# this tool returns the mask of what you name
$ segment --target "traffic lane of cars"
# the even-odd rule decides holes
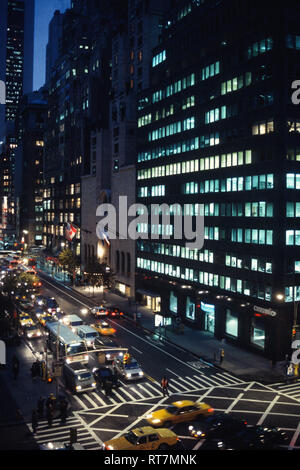
[[[136,358],[141,365],[147,376],[156,381],[160,382],[163,375],[167,375],[172,380],[176,381],[177,376],[188,375],[200,372],[196,369],[189,367],[185,362],[196,359],[192,354],[181,350],[169,344],[165,344],[156,337],[155,338],[148,334],[142,331],[129,321],[124,318],[120,319],[113,319],[105,315],[103,319],[112,325],[116,329],[115,338],[122,347],[127,347]],[[76,294],[72,292],[71,296],[67,293],[61,293],[62,288],[59,286],[59,294],[56,293],[56,287],[48,287],[43,287],[47,294],[56,297],[65,313],[75,313],[82,318],[84,322],[90,325],[95,323],[96,317],[90,313],[90,307],[93,302],[88,298],[83,306],[83,301],[76,298]],[[88,309],[88,313],[80,313],[84,309]]]

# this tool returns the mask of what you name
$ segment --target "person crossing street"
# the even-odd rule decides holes
[[[164,398],[166,395],[169,396],[168,385],[169,387],[169,382],[167,378],[167,377],[164,376],[161,381],[161,385]]]

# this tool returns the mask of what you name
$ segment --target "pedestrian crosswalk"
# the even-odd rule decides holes
[[[272,384],[270,387],[278,392],[286,395],[292,398],[296,399],[300,401],[300,380],[295,381],[297,382],[283,384],[283,382]]]
[[[81,410],[86,410],[100,408],[105,406],[131,402],[140,401],[147,399],[161,397],[162,393],[160,383],[146,380],[139,383],[122,384],[118,388],[114,388],[111,395],[107,396],[99,389],[93,392],[69,396],[73,407],[76,411]],[[169,391],[170,395],[175,394],[186,393],[213,387],[228,386],[232,386],[244,383],[243,381],[225,372],[218,372],[213,375],[207,376],[203,374],[197,374],[182,377],[178,376],[169,379]]]
[[[79,418],[73,414],[67,418],[66,423],[61,425],[61,419],[54,419],[51,427],[49,427],[48,422],[44,420],[39,421],[37,430],[34,436],[39,446],[49,443],[59,443],[68,444],[70,441],[70,430],[75,428],[77,431],[77,442],[81,444],[86,450],[99,450],[101,447],[102,441],[88,429],[85,426]],[[32,432],[32,424],[27,424],[31,432]]]

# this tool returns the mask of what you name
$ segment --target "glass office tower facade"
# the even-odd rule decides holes
[[[153,52],[150,89],[139,97],[137,176],[137,201],[150,209],[152,204],[169,204],[170,222],[146,223],[138,225],[141,238],[137,243],[137,291],[154,311],[158,305],[162,314],[175,320],[177,316],[187,324],[277,360],[289,353],[294,327],[298,324],[297,311],[300,298],[299,255],[300,235],[300,211],[298,191],[300,187],[300,127],[299,110],[291,101],[291,84],[299,75],[300,30],[296,20],[300,5],[293,1],[280,4],[268,1],[202,1],[176,2],[166,20],[160,45]],[[174,240],[174,218],[178,213],[178,203],[184,216],[204,215],[204,247],[200,250],[186,248],[186,239]]]

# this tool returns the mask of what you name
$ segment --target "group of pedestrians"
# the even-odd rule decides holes
[[[37,409],[32,411],[32,425],[33,433],[35,434],[37,430],[39,421],[45,417],[47,420],[49,428],[52,426],[55,413],[58,412],[58,416],[61,420],[61,424],[65,424],[67,419],[69,405],[67,399],[63,396],[57,399],[52,392],[46,400],[42,397],[39,398],[37,405]]]

